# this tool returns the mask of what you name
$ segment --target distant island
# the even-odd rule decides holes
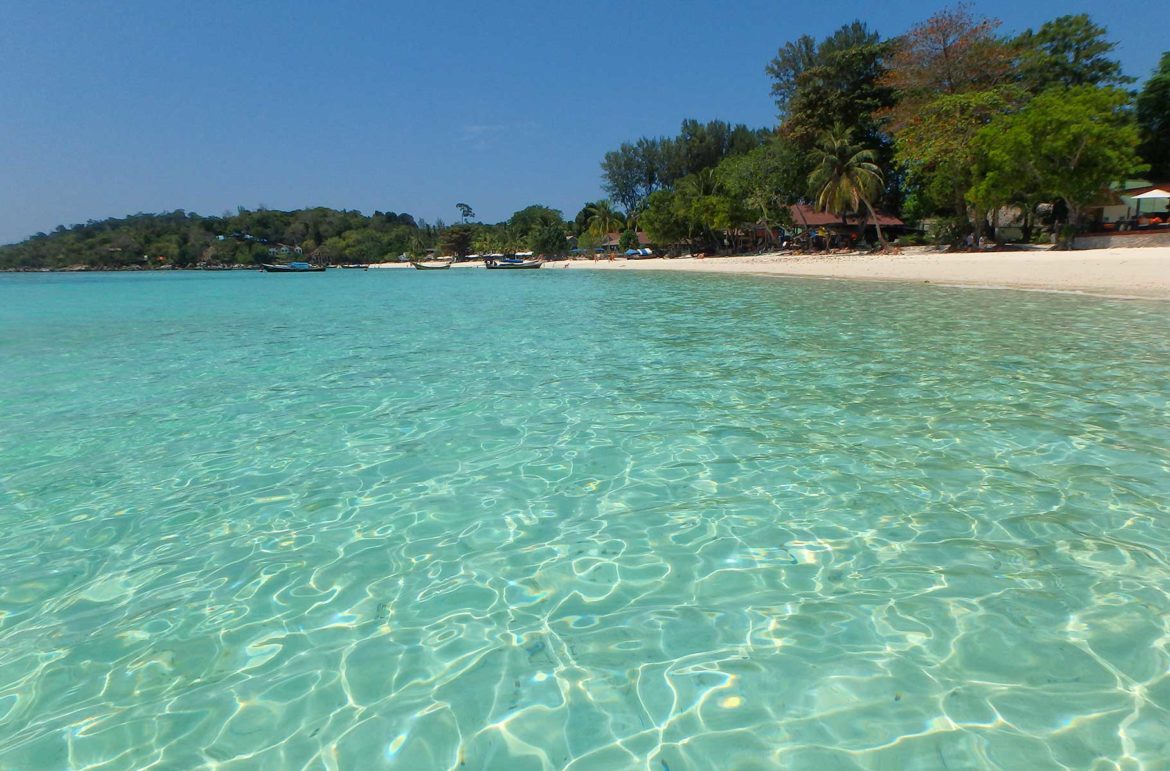
[[[0,270],[127,269],[243,266],[289,257],[327,264],[381,262],[444,255],[530,252],[552,256],[653,247],[656,254],[719,254],[774,249],[782,244],[805,251],[886,246],[892,228],[904,243],[963,244],[1046,241],[1070,248],[1078,232],[1113,233],[1170,224],[1163,180],[1170,180],[1170,52],[1163,54],[1158,69],[1137,89],[1113,55],[1106,31],[1085,14],[1062,16],[1016,35],[1000,35],[1001,23],[961,5],[937,13],[896,38],[885,38],[858,20],[819,40],[807,35],[783,44],[766,67],[778,111],[778,126],[755,129],[722,121],[685,120],[674,137],[640,137],[606,153],[600,165],[607,198],[585,204],[573,218],[537,202],[496,224],[477,223],[472,205],[457,202],[458,223],[427,223],[408,214],[315,208],[292,211],[243,209],[213,218],[179,210],[63,226],[0,249]]]

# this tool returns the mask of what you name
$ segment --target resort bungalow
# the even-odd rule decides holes
[[[607,233],[605,237],[597,247],[596,251],[600,253],[618,253],[623,252],[620,245],[621,233],[617,232]],[[636,230],[637,242],[636,248],[641,249],[650,247],[650,240],[644,231]]]
[[[823,238],[846,247],[855,243],[862,225],[862,218],[855,212],[844,217],[828,212],[817,211],[814,207],[804,204],[796,204],[789,207],[792,223],[802,237],[810,242],[813,237],[822,239],[821,246],[825,246]],[[905,232],[906,226],[903,220],[875,209],[877,217],[876,224],[880,226],[887,239],[891,239]],[[865,240],[870,243],[877,243],[877,238],[874,218],[866,214],[864,218]]]
[[[1085,213],[1090,231],[1105,233],[1166,228],[1170,228],[1170,182],[1155,183],[1142,179],[1127,180],[1124,186],[1109,191],[1097,206],[1087,208]]]

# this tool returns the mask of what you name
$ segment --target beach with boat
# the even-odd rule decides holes
[[[629,8],[454,3],[440,4],[222,4],[212,13],[166,3],[101,15],[75,2],[6,7],[4,173],[0,205],[0,768],[537,771],[879,771],[933,769],[1152,771],[1168,768],[1170,733],[1170,61],[1162,25],[996,0],[929,9],[892,3],[851,22],[840,4],[641,3]]]

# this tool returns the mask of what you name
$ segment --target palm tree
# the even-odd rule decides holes
[[[611,232],[619,231],[625,224],[623,214],[614,208],[612,202],[608,199],[603,199],[587,205],[587,218],[586,222],[588,230],[593,234],[599,236],[604,236]]]
[[[614,209],[612,202],[608,199],[602,199],[586,205],[585,210],[586,217],[585,222],[588,234],[599,239],[606,239],[609,233],[621,231],[625,224],[625,219],[620,211]]]
[[[875,154],[873,150],[853,144],[851,132],[838,124],[834,129],[823,134],[812,152],[815,166],[808,179],[818,210],[835,212],[843,217],[850,212],[861,213],[862,205],[874,222],[878,239],[884,250],[887,246],[871,202],[880,192],[884,185],[882,172],[875,162]],[[861,234],[864,242],[865,217],[861,217]]]

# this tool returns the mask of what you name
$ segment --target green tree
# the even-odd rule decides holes
[[[602,199],[587,205],[588,213],[586,219],[588,231],[594,235],[601,236],[620,230],[625,225],[625,219],[620,212],[616,210],[608,199]]]
[[[455,225],[443,230],[439,237],[439,249],[445,255],[465,256],[470,253],[473,236],[473,228],[466,225]]]
[[[527,240],[534,231],[551,226],[563,228],[565,223],[561,211],[542,205],[532,205],[516,212],[509,218],[507,225],[521,240]]]
[[[1151,166],[1151,173],[1156,179],[1163,180],[1170,179],[1170,52],[1162,54],[1158,69],[1144,85],[1136,99],[1136,113],[1142,139],[1141,152],[1142,158]]]
[[[844,125],[869,145],[883,147],[882,134],[873,116],[876,112],[893,104],[893,91],[884,82],[889,44],[862,22],[857,21],[842,27],[815,46],[807,36],[783,47],[765,70],[773,80],[773,90],[781,120],[781,131],[805,149],[812,149],[820,135],[836,125]]]
[[[975,180],[975,167],[977,156],[976,138],[981,129],[999,116],[1014,108],[1016,102],[1010,89],[996,89],[942,94],[920,104],[914,115],[905,119],[895,134],[895,160],[904,169],[907,188],[917,192],[917,203],[920,214],[948,214],[964,224],[955,235],[961,235],[981,227],[984,219],[969,203],[967,194]]]
[[[884,249],[886,243],[871,202],[879,195],[884,183],[882,172],[876,163],[874,151],[854,144],[851,132],[839,125],[834,130],[823,135],[813,152],[815,166],[808,179],[817,207],[821,210],[838,214],[844,219],[848,213],[859,214],[861,235],[863,239],[867,213],[873,219],[879,241]]]
[[[1129,95],[1120,89],[1082,86],[1068,89],[1051,89],[1037,96],[1020,111],[997,118],[980,131],[976,141],[979,158],[977,181],[968,196],[986,210],[1007,202],[1023,188],[1034,194],[1050,195],[1067,205],[1068,223],[1059,242],[1060,248],[1070,248],[1083,208],[1100,197],[1109,183],[1146,169],[1136,151],[1140,138],[1129,104]]]
[[[804,194],[808,171],[808,156],[800,151],[793,143],[782,137],[773,137],[770,141],[746,154],[727,158],[717,169],[716,173],[722,189],[754,215],[765,228],[768,241],[772,242],[772,226],[787,219],[787,204],[796,203]]]
[[[749,152],[763,141],[768,132],[751,129],[743,124],[731,124],[717,119],[704,123],[690,118],[682,122],[678,135],[671,138],[641,138],[633,143],[623,143],[618,150],[607,152],[601,164],[604,189],[610,198],[623,207],[631,217],[636,217],[644,207],[648,197],[658,189],[672,186],[685,177],[716,166],[725,158]]]
[[[677,193],[672,190],[658,190],[649,196],[646,206],[640,219],[640,223],[650,240],[657,246],[667,246],[679,244],[688,237],[688,228],[676,205]]]
[[[566,250],[566,238],[563,225],[547,224],[536,227],[528,233],[528,248],[535,253],[551,256],[564,254]]]
[[[1109,56],[1117,45],[1105,38],[1107,30],[1093,22],[1088,14],[1064,15],[1045,23],[1037,31],[1027,30],[1014,41],[1019,49],[1018,75],[1023,85],[1035,94],[1054,87],[1101,86],[1121,86],[1132,83],[1133,79],[1124,75],[1120,63]]]
[[[467,203],[457,203],[456,206],[460,213],[462,223],[467,223],[468,220],[476,216],[472,208]]]
[[[666,174],[666,156],[664,150],[667,140],[642,137],[633,143],[623,143],[618,150],[607,152],[602,162],[603,186],[608,194],[628,211],[635,211],[641,208],[648,196],[663,185]]]

